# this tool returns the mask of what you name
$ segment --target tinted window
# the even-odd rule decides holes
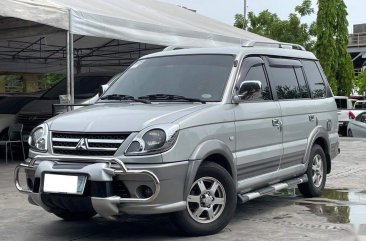
[[[355,105],[355,109],[366,109],[366,102],[356,102]]]
[[[74,84],[75,99],[83,99],[90,98],[94,96],[98,93],[99,89],[100,86],[105,84],[109,81],[111,77],[109,76],[77,76],[79,77],[75,77]],[[54,86],[44,94],[41,98],[44,99],[58,99],[60,94],[61,95],[65,95],[67,91],[67,81],[68,80],[64,79]]]
[[[335,99],[337,106],[338,109],[347,109],[347,99]]]
[[[275,89],[277,93],[278,99],[292,99],[301,98],[301,95],[298,84],[294,69],[293,67],[271,67],[271,71],[273,80],[273,84]]]
[[[176,95],[208,101],[221,101],[228,77],[232,69],[234,61],[234,56],[230,55],[184,55],[180,56],[169,56],[144,59],[137,62],[130,68],[116,81],[112,85],[104,95],[110,95],[115,94],[132,96],[136,98],[150,98],[153,102],[154,98],[152,96],[161,95]],[[160,98],[155,101],[175,101],[168,98],[165,99]]]
[[[326,96],[326,91],[325,84],[322,77],[320,72],[315,62],[313,61],[303,61],[303,67],[305,71],[305,74],[307,78],[307,81],[309,85],[312,95],[315,98],[322,98]]]
[[[361,122],[366,123],[366,113],[364,112],[360,114],[356,117],[356,121],[357,121]]]
[[[270,100],[271,98],[270,91],[269,87],[267,83],[267,79],[264,70],[263,65],[258,65],[260,66],[255,66],[250,69],[247,74],[244,80],[244,81],[239,82],[242,84],[240,84],[238,94],[241,100],[246,100],[250,101],[257,100]]]
[[[302,69],[300,67],[296,67],[295,70],[295,71],[297,78],[299,86],[300,94],[301,97],[304,98],[311,98],[308,86],[305,80],[305,78]]]

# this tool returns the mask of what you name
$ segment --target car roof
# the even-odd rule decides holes
[[[191,48],[175,50],[163,51],[147,55],[142,58],[143,59],[157,57],[169,56],[180,55],[208,54],[222,54],[237,55],[241,54],[246,55],[263,55],[274,56],[295,58],[310,59],[317,60],[314,54],[310,52],[301,50],[289,49],[285,48],[263,47],[217,47],[215,48]]]

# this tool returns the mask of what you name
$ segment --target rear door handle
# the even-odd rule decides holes
[[[308,117],[310,122],[313,122],[315,119],[315,115],[309,115]]]

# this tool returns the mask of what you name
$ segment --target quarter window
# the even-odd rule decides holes
[[[304,62],[303,60],[303,65],[307,79],[313,98],[324,98],[326,95],[326,87],[324,81],[318,68],[315,62],[306,60]]]
[[[262,64],[255,66],[251,67],[246,76],[244,80],[245,81],[239,81],[240,83],[238,94],[241,100],[249,101],[253,101],[270,100],[271,98],[270,90],[267,81],[266,75],[264,71],[264,66]]]

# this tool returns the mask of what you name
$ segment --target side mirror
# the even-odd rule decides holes
[[[105,93],[109,86],[107,85],[101,85],[99,89],[99,97],[100,97]]]
[[[262,84],[260,81],[256,80],[246,80],[240,84],[238,92],[238,96],[240,100],[256,99],[256,96],[261,96],[262,90]]]

